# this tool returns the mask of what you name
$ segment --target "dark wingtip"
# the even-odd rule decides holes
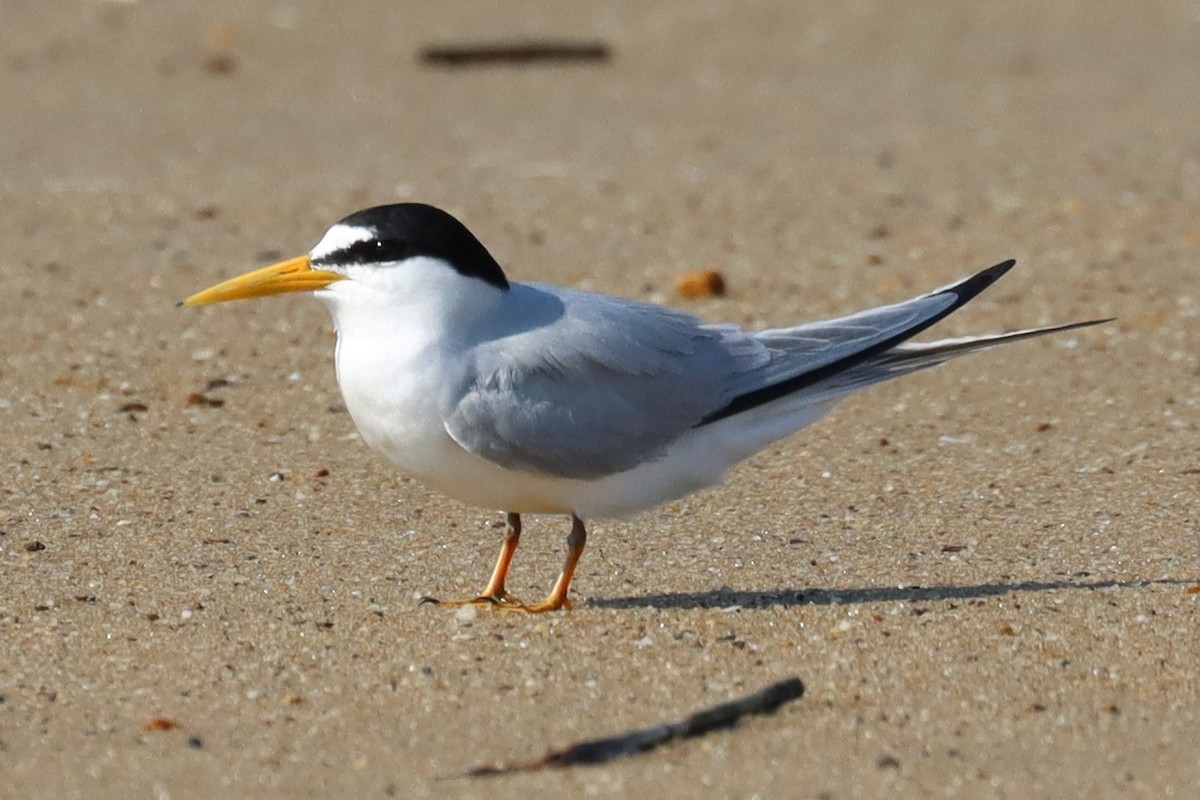
[[[1016,260],[1011,258],[982,271],[981,273],[989,276],[992,282],[999,279],[1016,265]]]
[[[951,295],[954,299],[943,309],[906,328],[896,335],[831,363],[736,397],[724,407],[702,419],[699,425],[712,423],[794,392],[848,368],[870,357],[884,352],[917,335],[953,313],[989,287],[1012,268],[1016,262],[1014,258],[994,265],[956,283],[930,293],[918,299]]]
[[[1016,263],[1015,259],[1010,259],[978,272],[974,275],[948,287],[942,291],[957,295],[958,301],[950,310],[955,310],[988,288],[1014,267]]]

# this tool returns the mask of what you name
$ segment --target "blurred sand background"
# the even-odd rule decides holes
[[[11,0],[0,40],[0,797],[764,797],[1186,797],[1200,786],[1197,584],[1200,568],[1200,2],[595,3],[41,2]],[[543,280],[676,304],[704,317],[767,328],[905,298],[1011,256],[1019,268],[938,331],[968,333],[1111,315],[1119,322],[960,361],[853,397],[824,421],[745,464],[725,486],[631,521],[595,522],[571,612],[530,619],[417,606],[415,596],[477,592],[494,562],[500,515],[455,504],[407,479],[358,441],[334,383],[330,321],[319,304],[302,296],[192,310],[174,302],[218,279],[309,248],[332,221],[360,207],[400,199],[434,202],[462,217],[516,279]],[[678,717],[796,673],[809,687],[803,700],[734,730],[604,766],[499,778],[440,780],[475,762],[536,757],[550,747]],[[419,62],[422,45],[523,37],[601,39],[613,49],[609,63],[443,70]],[[547,590],[560,565],[564,519],[529,520],[511,586],[530,599]],[[675,276],[700,267],[720,269],[731,293],[697,302],[674,295]]]

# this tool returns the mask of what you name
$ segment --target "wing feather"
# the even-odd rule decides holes
[[[731,398],[731,377],[766,364],[770,357],[767,348],[733,326],[707,326],[679,311],[623,299],[537,285],[515,285],[512,290],[530,293],[515,305],[534,305],[539,298],[552,297],[562,305],[562,313],[547,324],[495,338],[474,349],[473,379],[446,414],[446,431],[465,449],[510,469],[586,480],[622,471],[661,456],[668,445]]]
[[[812,420],[811,407],[824,406],[857,388],[931,366],[961,354],[1095,322],[917,345],[906,341],[970,301],[1013,266],[1009,260],[943,288],[905,302],[784,329],[747,333],[733,325],[706,325],[683,312],[622,299],[546,286],[513,284],[514,308],[543,311],[536,324],[518,325],[474,348],[470,383],[460,389],[445,416],[447,431],[462,447],[506,468],[578,479],[591,479],[626,470],[660,457],[671,443],[692,429],[788,399],[778,412],[796,421],[793,430]]]

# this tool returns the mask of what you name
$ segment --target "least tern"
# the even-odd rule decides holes
[[[429,486],[467,503],[508,512],[502,548],[490,580],[479,597],[456,601],[538,613],[568,606],[569,585],[586,543],[585,519],[627,516],[719,483],[730,467],[819,418],[843,397],[866,386],[939,364],[962,354],[1105,321],[1096,320],[921,344],[907,341],[973,299],[1015,265],[1011,259],[915,299],[824,321],[754,332],[731,325],[707,324],[676,309],[544,284],[511,282],[486,248],[454,216],[426,204],[404,203],[364,209],[335,223],[308,254],[221,282],[182,301],[194,305],[298,291],[311,292],[330,309],[337,332],[336,375],[346,406],[365,443]],[[520,538],[522,513],[563,513],[572,519],[564,567],[548,596],[541,603],[522,605],[507,592],[506,577]]]

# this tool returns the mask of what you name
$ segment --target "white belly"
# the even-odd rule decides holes
[[[717,483],[723,478],[726,464],[686,438],[661,460],[644,464],[628,471],[592,480],[578,480],[507,469],[465,450],[447,432],[432,391],[410,383],[407,387],[390,382],[388,392],[380,392],[375,374],[354,376],[339,368],[339,379],[347,408],[365,442],[422,483],[446,495],[471,505],[517,513],[573,513],[583,518],[628,516]]]
[[[457,382],[456,363],[427,348],[404,349],[392,337],[346,337],[344,333],[339,338],[336,360],[338,381],[347,409],[365,442],[409,474],[435,490],[471,505],[521,513],[571,513],[571,489],[581,482],[506,470],[462,448],[446,431],[442,414],[444,393]],[[390,342],[391,347],[379,347],[379,342]]]
[[[429,487],[468,504],[517,513],[573,513],[586,518],[630,515],[721,481],[726,464],[683,442],[660,461],[645,464],[628,471],[592,480],[575,480],[537,473],[510,470],[465,450],[446,432],[438,399],[448,374],[443,370],[431,370],[400,363],[392,352],[387,358],[373,359],[358,351],[349,359],[343,345],[338,351],[338,380],[348,410],[365,443]]]

